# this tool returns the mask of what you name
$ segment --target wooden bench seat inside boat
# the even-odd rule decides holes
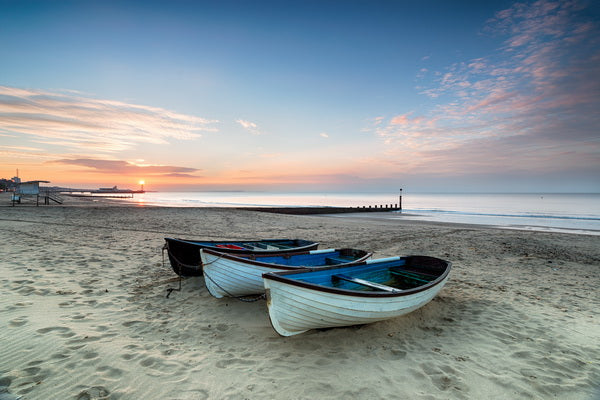
[[[342,264],[347,263],[352,261],[352,259],[347,259],[335,257],[326,257],[325,259],[326,265],[331,265]]]
[[[357,278],[352,277],[344,274],[337,274],[332,276],[332,283],[337,281],[342,280],[369,287],[378,290],[389,292],[398,292],[402,290],[395,288],[377,283]]]
[[[399,277],[406,278],[425,283],[427,283],[436,278],[436,276],[428,274],[419,273],[402,269],[399,267],[394,267],[389,269],[390,274],[394,275]]]
[[[281,244],[270,244],[271,247],[274,247],[280,249],[288,249],[293,247],[291,246]]]
[[[243,245],[246,249],[255,250],[279,250],[283,248],[281,247],[269,244],[258,243],[252,244],[247,243],[243,243]],[[287,247],[283,247],[284,249]]]

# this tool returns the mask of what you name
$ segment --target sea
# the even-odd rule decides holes
[[[134,198],[117,200],[142,206],[187,207],[304,207],[308,206],[367,207],[395,206],[401,202],[402,210],[376,213],[378,218],[395,219],[399,218],[435,222],[483,225],[504,228],[543,231],[563,232],[592,235],[600,235],[600,193],[583,194],[551,193],[411,193],[403,192],[401,198],[399,193],[287,193],[232,191],[230,192],[147,192],[143,194],[136,194]]]

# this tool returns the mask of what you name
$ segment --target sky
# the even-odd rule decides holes
[[[142,179],[147,190],[373,191],[459,192],[600,192],[600,5],[590,0],[490,1],[352,1],[57,1],[0,0],[0,178],[12,178],[18,170],[22,180],[49,180],[52,185],[82,188],[108,187],[137,188]]]

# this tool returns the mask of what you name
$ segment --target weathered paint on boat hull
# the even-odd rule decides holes
[[[432,300],[445,285],[449,277],[450,263],[439,259],[421,256],[411,256],[411,257],[382,260],[372,260],[342,269],[338,267],[325,268],[320,270],[310,270],[270,274],[263,275],[263,282],[267,296],[267,303],[271,324],[279,335],[288,336],[299,334],[311,329],[338,327],[365,324],[397,317],[411,312],[423,306]],[[377,290],[373,291],[349,290],[309,282],[307,277],[317,275],[333,277],[338,270],[345,271],[353,270],[357,274],[372,268],[376,271],[385,270],[385,265],[392,265],[390,269],[394,268],[394,263],[408,262],[402,266],[415,270],[414,260],[437,265],[438,273],[432,280],[405,290],[381,291]]]
[[[217,298],[228,297],[238,297],[264,293],[264,288],[262,276],[264,273],[286,271],[303,268],[307,265],[284,265],[261,262],[265,257],[256,255],[253,259],[244,259],[228,254],[219,253],[208,249],[202,249],[200,253],[204,270],[205,284],[210,294]],[[339,252],[356,255],[353,260],[339,265],[349,265],[363,261],[370,257],[372,253],[355,249],[325,249],[296,254],[289,254],[286,258],[291,259],[304,256],[308,257],[315,256],[326,259],[328,255]]]
[[[350,296],[345,298],[304,288],[292,287],[277,281],[265,280],[264,284],[267,295],[267,302],[271,324],[278,334],[285,336],[291,336],[313,329],[348,326],[371,323],[396,317],[409,313],[423,306],[433,299],[442,288],[448,277],[441,284],[430,289],[408,298],[378,298],[370,299],[362,297],[358,298]]]
[[[275,254],[293,252],[299,252],[313,250],[317,248],[319,243],[301,239],[271,239],[255,241],[212,241],[190,240],[174,238],[165,238],[165,244],[164,248],[167,252],[170,263],[173,270],[177,275],[187,277],[203,275],[203,268],[200,256],[200,249],[208,246],[215,248],[219,245],[225,245],[229,243],[263,243],[267,244],[272,243],[289,243],[290,247],[285,249],[273,247],[269,248],[252,250],[246,249],[224,248],[220,248],[219,252],[244,255],[255,254]]]

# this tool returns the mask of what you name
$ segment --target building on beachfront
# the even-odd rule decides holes
[[[58,194],[46,188],[40,191],[40,183],[50,183],[49,181],[39,180],[21,182],[19,178],[19,181],[12,196],[12,202],[13,206],[17,203],[21,204],[24,199],[29,199],[33,200],[35,198],[36,205],[39,205],[40,196],[46,205],[50,204],[51,201],[62,204],[62,200]]]

